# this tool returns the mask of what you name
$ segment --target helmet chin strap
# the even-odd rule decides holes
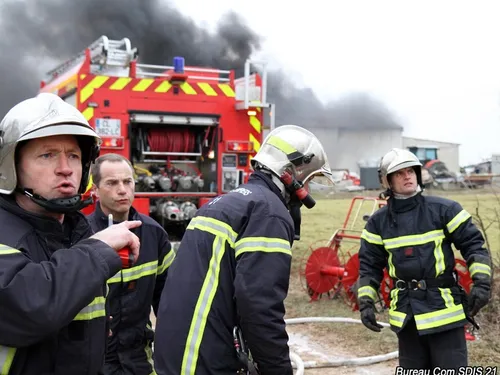
[[[407,199],[413,197],[422,191],[420,185],[417,185],[417,187],[413,193],[404,195],[405,194],[401,194],[394,192],[393,191],[393,195],[395,199]]]
[[[281,193],[281,194],[287,203],[290,199],[290,195],[286,190],[284,183],[274,174],[270,172],[265,174],[267,174],[270,176],[273,182],[279,189]]]
[[[94,202],[92,196],[87,199],[83,200],[81,195],[77,195],[70,197],[50,199],[47,199],[39,195],[34,193],[32,189],[20,188],[16,188],[16,192],[18,192],[30,198],[33,202],[37,204],[46,210],[53,213],[65,214],[81,210]]]

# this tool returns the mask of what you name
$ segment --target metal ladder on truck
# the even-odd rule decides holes
[[[85,61],[87,50],[89,51],[92,70],[96,69],[91,73],[100,74],[105,74],[106,70],[115,68],[127,70],[131,61],[137,57],[137,48],[132,48],[130,40],[127,37],[120,40],[113,40],[103,35],[78,54],[67,60],[47,73],[44,82],[49,83],[61,75],[69,71],[73,68],[78,67]],[[112,74],[117,74],[114,70]]]
[[[267,62],[265,62],[247,59],[245,63],[244,72],[244,76],[235,80],[236,107],[237,110],[244,110],[251,111],[257,108],[261,110],[268,109],[269,121],[269,126],[265,126],[264,130],[272,131],[275,127],[275,104],[267,102]],[[256,68],[260,68],[261,82],[261,87],[257,86],[256,78],[256,74],[251,74],[251,69],[252,65]]]

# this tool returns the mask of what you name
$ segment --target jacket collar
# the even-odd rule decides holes
[[[77,239],[88,233],[89,228],[89,224],[83,213],[77,212],[69,213],[64,215],[64,221],[62,224],[55,218],[48,216],[41,215],[26,211],[18,205],[13,196],[4,195],[0,194],[0,207],[30,224],[36,231],[49,236],[57,236],[60,241],[61,239],[71,232],[71,238]]]
[[[252,173],[249,178],[248,181],[249,184],[255,184],[266,187],[278,196],[285,206],[287,206],[286,202],[282,194],[280,189],[276,185],[269,176],[262,172],[257,170]]]
[[[406,199],[396,199],[392,197],[390,199],[390,204],[392,204],[392,208],[395,213],[404,212],[409,211],[413,209],[423,202],[423,198],[421,194],[421,192],[420,192],[415,195]]]
[[[106,228],[108,224],[108,218],[106,214],[104,213],[102,209],[99,201],[97,201],[95,205],[95,215],[97,219],[101,222],[105,224]],[[133,206],[131,206],[129,212],[128,220],[139,220],[138,212],[136,210]],[[113,223],[117,225],[118,222],[114,220]]]

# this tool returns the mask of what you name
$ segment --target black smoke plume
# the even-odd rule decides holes
[[[245,60],[261,47],[261,36],[249,28],[243,19],[232,11],[222,16],[215,33],[210,33],[196,25],[189,17],[180,13],[169,1],[161,0],[0,0],[0,116],[4,115],[14,104],[37,93],[43,74],[60,62],[79,52],[101,35],[106,35],[112,39],[128,37],[139,50],[140,59],[143,63],[170,65],[174,56],[184,56],[187,65],[209,66],[221,69],[235,69],[238,77],[242,75]],[[287,76],[285,71],[276,71],[269,74],[268,101],[276,103],[276,124],[294,123],[311,128],[336,126],[336,121],[341,121],[342,126],[369,126],[374,123],[384,127],[394,127],[396,122],[381,104],[368,98],[350,98],[324,106],[311,89],[298,89]],[[366,115],[350,116],[354,111],[361,111]],[[377,116],[371,122],[369,116]],[[368,119],[359,123],[361,117]]]

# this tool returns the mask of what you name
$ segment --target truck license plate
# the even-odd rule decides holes
[[[100,136],[121,136],[121,121],[118,119],[110,119],[96,118],[95,123],[96,133]]]

